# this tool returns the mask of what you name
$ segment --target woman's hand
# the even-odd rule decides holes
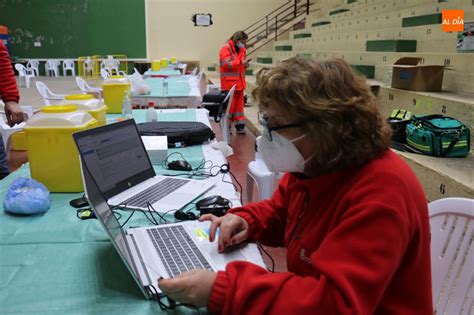
[[[186,304],[190,304],[199,307],[203,307],[207,305],[212,289],[215,280],[217,275],[215,272],[201,269],[195,269],[181,274],[171,279],[158,279],[158,286],[167,296],[175,301]]]
[[[223,252],[226,246],[238,244],[248,239],[249,233],[249,226],[246,220],[239,216],[229,213],[221,217],[217,217],[211,214],[207,214],[200,217],[199,221],[211,221],[210,234],[210,240],[212,243],[215,239],[216,230],[219,226],[220,229],[218,243],[218,251]]]
[[[16,124],[22,123],[24,119],[23,112],[19,106],[16,102],[10,102],[12,101],[8,102],[5,102],[5,108],[4,106],[5,113],[7,120],[9,126],[12,127]]]

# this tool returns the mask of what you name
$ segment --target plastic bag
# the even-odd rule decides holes
[[[230,147],[227,143],[223,141],[218,141],[220,142],[215,142],[211,144],[211,146],[213,149],[221,151],[225,158],[226,157],[233,155],[234,152],[233,151],[232,147]]]
[[[5,212],[26,215],[46,212],[50,208],[51,202],[48,189],[42,184],[30,178],[19,177],[12,182],[6,193],[3,204]]]
[[[152,91],[151,90],[150,86],[149,86],[138,72],[135,72],[127,78],[129,79],[131,86],[131,93],[135,95],[139,95],[148,94]]]

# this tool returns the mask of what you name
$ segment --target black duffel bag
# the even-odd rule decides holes
[[[168,148],[197,145],[216,138],[214,132],[205,124],[200,122],[178,121],[169,121],[164,122],[153,122],[141,123],[137,125],[140,135],[145,136],[168,136]]]

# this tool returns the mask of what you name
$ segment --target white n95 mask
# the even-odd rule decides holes
[[[282,172],[289,172],[302,173],[304,170],[305,164],[312,156],[305,160],[293,143],[298,140],[304,138],[306,134],[291,140],[287,139],[276,132],[272,132],[272,142],[264,135],[257,140],[257,146],[258,150],[261,154],[263,159],[269,170],[275,173]]]

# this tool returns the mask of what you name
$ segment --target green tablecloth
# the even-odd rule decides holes
[[[1,204],[0,219],[0,314],[26,313],[33,314],[155,314],[161,311],[156,302],[145,299],[108,239],[103,229],[97,220],[79,220],[76,216],[76,210],[68,205],[70,200],[81,196],[81,194],[51,193],[52,206],[45,214],[30,216],[16,216],[5,213]],[[11,182],[19,176],[29,177],[29,166],[25,165],[0,182],[0,195],[3,196]],[[203,156],[201,146],[170,150],[179,151],[194,165],[202,160]],[[159,114],[160,120],[196,120],[195,110],[187,110],[171,114]],[[150,225],[149,221],[140,213],[136,213],[126,226],[141,226]],[[134,116],[137,122],[144,121],[144,111],[134,111]],[[189,309],[179,308],[177,313],[196,312]],[[122,223],[130,213],[122,211]],[[160,173],[165,171],[158,166],[154,168]],[[109,120],[115,119],[111,114]]]
[[[148,97],[162,97],[166,98],[177,97],[188,97],[190,93],[191,89],[189,85],[189,79],[185,77],[171,77],[167,78],[168,82],[168,93],[166,94],[163,93],[163,84],[164,78],[145,78],[146,83],[151,87],[151,91]]]
[[[161,75],[164,76],[180,76],[182,71],[170,69],[162,69],[164,70],[152,71],[154,70],[149,70],[144,73],[145,76]]]

